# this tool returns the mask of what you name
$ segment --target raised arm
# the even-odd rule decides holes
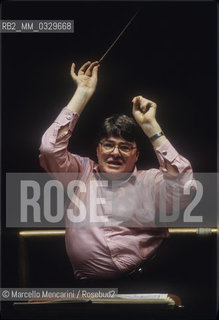
[[[75,64],[73,63],[71,67],[71,75],[76,85],[76,90],[72,98],[67,105],[61,112],[56,119],[43,135],[40,150],[40,165],[48,172],[82,172],[84,168],[89,168],[88,162],[92,160],[87,158],[83,158],[77,155],[70,153],[67,149],[69,140],[71,136],[72,132],[80,114],[92,96],[96,88],[97,82],[97,77],[99,65],[97,61],[92,63],[88,61],[79,70],[77,75],[75,72]]]
[[[90,99],[95,91],[97,83],[98,77],[98,70],[99,66],[98,62],[94,62],[92,63],[88,60],[79,70],[77,75],[75,72],[75,63],[72,63],[71,70],[70,74],[73,80],[76,85],[76,90],[73,96],[69,102],[66,108],[80,115]],[[67,126],[59,129],[58,137],[62,135],[66,130]]]
[[[145,134],[150,140],[153,146],[160,164],[160,170],[154,169],[148,170],[145,176],[145,182],[147,186],[145,190],[150,189],[150,186],[154,185],[155,204],[158,211],[160,210],[160,204],[162,200],[165,204],[168,212],[172,212],[173,208],[173,199],[179,199],[180,210],[190,203],[194,196],[196,191],[196,184],[193,178],[193,171],[190,162],[176,151],[176,149],[172,146],[170,142],[163,133],[161,128],[156,119],[156,110],[157,106],[156,103],[141,96],[138,96],[132,99],[133,105],[133,115]],[[189,190],[188,195],[185,195],[185,187]],[[161,193],[161,189],[166,191],[162,191],[162,196]]]
[[[156,103],[141,96],[137,96],[132,99],[133,105],[133,115],[139,125],[142,129],[146,136],[150,139],[152,144],[154,148],[157,148],[164,144],[167,139],[164,134],[160,135],[162,131],[162,130],[156,119],[156,110],[157,106]],[[178,174],[178,170],[167,160],[165,160],[166,167],[169,173],[176,175]]]

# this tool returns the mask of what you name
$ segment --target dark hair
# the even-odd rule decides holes
[[[120,137],[128,141],[132,142],[136,142],[138,148],[139,133],[138,130],[139,130],[138,126],[135,120],[132,118],[126,115],[122,114],[113,114],[113,115],[105,119],[101,126],[99,133],[99,141],[104,138],[107,138],[111,136],[118,137]]]

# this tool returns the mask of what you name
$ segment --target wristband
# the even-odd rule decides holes
[[[165,134],[163,132],[162,130],[161,132],[157,133],[151,137],[149,138],[151,142],[155,141],[155,140]]]

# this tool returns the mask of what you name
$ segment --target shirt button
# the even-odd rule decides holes
[[[116,255],[115,257],[114,255],[113,260],[115,260],[116,262],[117,258]]]
[[[66,118],[67,120],[71,120],[72,117],[69,115],[67,115]]]
[[[105,239],[109,242],[110,240],[110,238]]]

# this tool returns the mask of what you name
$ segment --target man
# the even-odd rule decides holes
[[[96,179],[104,178],[110,183],[99,189],[106,196],[112,191],[107,186],[115,180],[122,180],[117,191],[126,195],[122,204],[108,206],[97,205],[98,216],[110,217],[116,221],[116,215],[125,217],[132,202],[130,198],[136,196],[128,191],[127,185],[138,189],[138,194],[142,193],[137,204],[141,217],[145,218],[148,224],[144,225],[138,215],[138,209],[130,218],[129,224],[114,224],[105,226],[87,225],[78,228],[73,224],[69,224],[66,230],[66,250],[73,267],[75,278],[80,279],[88,279],[115,278],[131,271],[151,257],[163,241],[168,235],[168,230],[164,228],[156,228],[154,222],[154,216],[158,211],[158,196],[160,187],[166,184],[167,188],[165,195],[167,210],[171,210],[173,193],[169,181],[176,181],[180,188],[180,208],[187,206],[192,196],[184,196],[183,192],[186,182],[189,189],[192,185],[192,169],[190,163],[175,150],[163,133],[156,119],[156,103],[141,96],[133,97],[133,115],[136,121],[152,144],[160,164],[160,170],[156,169],[137,171],[135,165],[139,156],[136,134],[136,124],[134,120],[124,115],[115,115],[106,119],[103,125],[97,149],[98,164],[88,158],[84,158],[67,151],[68,142],[79,116],[94,93],[97,84],[99,63],[87,61],[76,75],[75,70],[74,62],[71,68],[71,75],[77,87],[72,99],[45,133],[42,139],[40,161],[41,165],[47,172],[64,173],[79,173],[87,186],[90,181],[90,176],[96,173]],[[84,192],[83,202],[89,207],[88,192]]]

